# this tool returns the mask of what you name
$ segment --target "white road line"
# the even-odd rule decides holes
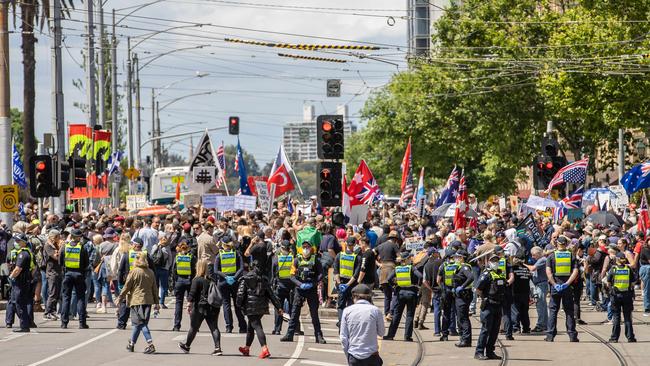
[[[309,349],[308,347],[308,351],[322,352],[329,353],[343,354],[344,353],[343,350],[331,349],[318,348],[314,348],[310,347]]]
[[[98,340],[108,336],[118,331],[118,329],[113,329],[97,336],[86,341],[64,350],[60,352],[42,360],[28,365],[26,366],[38,366],[58,358],[83,347]]]
[[[338,338],[328,337],[322,337],[324,338],[326,342],[336,343],[340,343],[342,341]],[[315,342],[315,337],[310,337],[310,341],[312,338]]]
[[[303,336],[299,336],[298,339],[296,347],[291,357],[284,365],[285,366],[289,366],[293,365],[300,355],[304,346],[305,337]]]
[[[246,337],[246,334],[234,334],[222,333],[220,338],[242,338]],[[174,341],[185,341],[186,339],[186,335],[179,335],[171,339]],[[208,333],[200,333],[195,336],[199,337],[212,337],[212,335]]]
[[[327,328],[321,327],[321,331],[326,331],[337,332],[338,334],[339,330],[338,328]],[[309,326],[308,329],[313,330],[313,327],[311,326]]]
[[[346,366],[345,364],[341,364],[325,362],[316,361],[308,360],[301,360],[301,363],[304,364],[320,366]]]
[[[7,342],[11,340],[19,338],[28,334],[30,333],[13,333],[15,334],[10,334],[0,340],[0,342]]]

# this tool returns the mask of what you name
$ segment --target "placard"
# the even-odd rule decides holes
[[[244,210],[253,211],[256,209],[257,199],[255,196],[251,196],[244,195],[240,196],[235,196],[234,207],[237,210]]]
[[[127,195],[126,198],[127,210],[131,211],[135,210],[139,210],[144,208],[147,206],[146,201],[146,196],[144,195]]]
[[[267,186],[267,182],[263,181],[254,181],[257,194],[257,196],[260,208],[265,212],[268,212],[269,208],[269,194]]]

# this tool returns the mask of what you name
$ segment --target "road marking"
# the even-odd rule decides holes
[[[303,336],[299,336],[298,339],[296,347],[291,357],[284,365],[285,366],[289,366],[293,365],[300,355],[304,346],[305,337]]]
[[[310,347],[309,349],[308,347],[308,351],[322,352],[331,353],[342,354],[344,353],[343,350],[330,349],[318,348],[314,348]]]
[[[335,343],[341,343],[340,339],[339,338],[327,337],[323,337],[325,341]],[[309,340],[313,339],[315,342],[315,337],[308,337],[311,339]]]
[[[316,361],[308,360],[301,360],[302,365],[303,364],[306,364],[320,366],[345,366],[347,365],[334,363]]]
[[[338,334],[339,330],[338,328],[327,328],[321,327],[321,331],[326,331],[337,332]],[[307,328],[311,330],[315,329],[312,327],[314,326],[308,326]]]
[[[222,333],[220,338],[241,338],[246,337],[246,334],[234,334]],[[184,335],[178,335],[171,340],[176,341],[184,341],[186,340],[186,336]],[[200,333],[195,336],[199,337],[212,337],[212,335],[208,333]]]
[[[98,340],[106,337],[118,331],[120,329],[113,329],[97,336],[86,341],[64,350],[60,352],[42,360],[28,365],[26,366],[37,366],[48,362],[74,351],[83,347]]]
[[[0,342],[7,342],[11,340],[19,338],[28,334],[30,333],[13,333],[15,334],[11,334],[1,339],[0,338]]]

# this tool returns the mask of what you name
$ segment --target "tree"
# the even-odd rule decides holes
[[[23,140],[22,117],[22,112],[15,108],[11,108],[10,112],[11,116],[11,130],[13,139],[19,154],[22,154],[23,148]],[[25,164],[25,162],[22,163]]]

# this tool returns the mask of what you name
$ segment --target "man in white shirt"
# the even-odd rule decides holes
[[[340,337],[342,346],[350,366],[381,366],[383,362],[379,355],[378,348],[378,337],[383,337],[385,332],[383,313],[376,306],[371,303],[372,299],[372,290],[367,286],[363,284],[359,284],[352,291],[354,304],[344,309],[341,319],[340,328]]]

